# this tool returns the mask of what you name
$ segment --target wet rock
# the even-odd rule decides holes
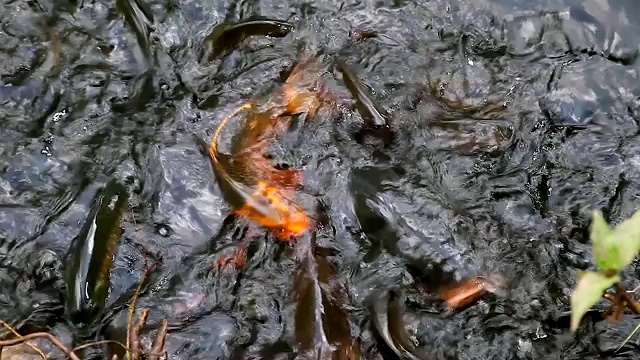
[[[535,237],[541,234],[551,234],[553,230],[552,224],[546,221],[533,207],[531,203],[512,200],[510,201],[503,201],[497,204],[496,205],[496,214],[501,215],[501,223],[509,227],[510,231]]]
[[[20,16],[15,17],[5,22],[2,30],[0,30],[0,38],[1,42],[0,49],[0,81],[5,84],[9,84],[20,85],[46,58],[47,49],[43,44],[36,42],[24,41],[24,37],[34,33],[39,34],[40,30],[37,25],[29,17],[35,15],[28,9],[24,9],[20,14],[25,16],[20,23]],[[16,7],[27,6],[21,4]]]
[[[582,127],[590,125],[598,125],[609,131],[628,136],[636,132],[638,127],[636,122],[626,109],[634,97],[640,95],[640,89],[636,87],[638,75],[635,70],[613,63],[601,58],[592,58],[587,60],[564,66],[556,70],[555,78],[551,91],[539,100],[540,108],[554,126]]]
[[[622,158],[617,150],[619,141],[614,135],[597,133],[587,130],[582,130],[569,138],[562,144],[548,155],[553,166],[548,181],[548,203],[550,214],[554,217],[563,234],[567,236],[584,236],[586,227],[590,220],[592,211],[596,209],[607,209],[611,201],[615,201],[616,193],[621,180]]]
[[[168,352],[176,354],[182,354],[185,358],[202,357],[224,358],[228,356],[231,350],[229,343],[234,336],[236,331],[236,323],[234,319],[226,315],[220,314],[215,314],[206,318],[192,323],[179,334],[167,337],[166,344],[166,348]]]
[[[638,56],[638,38],[634,35],[640,27],[631,20],[638,10],[629,3],[610,1],[591,0],[584,2],[580,5],[570,6],[564,29],[575,51],[599,54],[612,61],[624,64],[632,64]]]
[[[614,323],[607,321],[603,321],[597,322],[594,326],[595,335],[597,340],[596,346],[601,353],[605,353],[612,354],[615,350],[619,348],[627,337],[636,327],[640,318],[639,316],[629,315],[624,315],[620,321]],[[621,356],[633,354],[633,350],[636,346],[633,337],[630,342],[618,351]]]
[[[456,124],[440,126],[435,126],[430,130],[433,134],[433,141],[430,141],[431,148],[439,150],[453,149],[463,154],[475,154],[484,153],[497,155],[504,151],[511,143],[513,131],[508,125],[502,125],[487,123],[483,124],[481,120],[471,120],[465,124]]]
[[[539,17],[520,17],[512,19],[506,19],[506,24],[505,28],[506,34],[506,40],[508,44],[508,49],[509,53],[515,56],[520,56],[529,54],[537,50],[537,47],[541,40],[543,31],[543,20]]]
[[[434,282],[445,281],[459,281],[469,274],[468,264],[470,261],[462,243],[458,243],[455,235],[447,225],[446,218],[442,218],[436,215],[438,211],[436,204],[423,204],[423,211],[427,211],[428,225],[424,224],[424,218],[415,213],[417,204],[398,198],[394,198],[388,194],[380,194],[366,201],[372,212],[378,215],[388,228],[383,244],[390,251],[399,255],[407,261],[423,271],[426,277],[431,277]]]
[[[23,343],[23,344],[16,345],[2,348],[0,355],[1,359],[18,360],[33,360],[42,359],[38,352],[28,345]]]
[[[158,209],[153,218],[155,222],[166,224],[172,228],[172,236],[163,239],[162,243],[181,245],[176,247],[168,247],[169,252],[163,255],[171,257],[184,253],[190,247],[195,247],[208,241],[215,233],[222,222],[224,216],[228,214],[227,206],[220,194],[211,168],[207,159],[195,147],[188,144],[165,148],[156,153],[161,171],[162,181],[159,185],[158,202],[154,206]]]
[[[617,190],[618,197],[615,198],[615,202],[611,204],[612,218],[620,221],[629,217],[640,208],[640,143],[636,141],[630,141],[622,146],[621,153],[623,158],[622,173],[622,180]]]

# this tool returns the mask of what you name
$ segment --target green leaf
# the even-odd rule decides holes
[[[637,211],[628,219],[622,222],[613,230],[613,234],[609,235],[615,237],[617,242],[619,243],[620,255],[621,255],[620,262],[624,264],[618,269],[621,270],[632,262],[640,250],[640,211]]]
[[[631,263],[637,255],[640,250],[640,211],[636,212],[633,216],[619,224],[615,229],[611,230],[599,211],[594,211],[591,227],[591,235],[593,243],[593,249],[594,261],[599,268],[605,271],[619,271],[623,269]]]
[[[590,236],[592,241],[594,245],[602,243],[607,236],[614,232],[610,228],[600,211],[596,210],[593,213],[591,225],[591,229]]]
[[[583,272],[578,275],[579,279],[576,287],[571,294],[571,322],[570,329],[573,333],[577,328],[582,318],[590,308],[600,300],[604,291],[620,280],[618,275],[608,277],[599,272],[592,272]]]
[[[603,270],[609,270],[615,263],[618,257],[617,253],[617,249],[612,241],[615,238],[611,237],[613,231],[609,226],[600,211],[597,210],[593,212],[591,226],[591,230],[590,234],[592,242],[592,250],[595,262],[598,267]]]

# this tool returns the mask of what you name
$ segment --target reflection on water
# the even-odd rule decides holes
[[[638,321],[629,316],[616,326],[603,323],[595,312],[574,337],[567,332],[568,297],[578,272],[592,265],[587,232],[591,211],[598,208],[614,223],[636,211],[640,197],[638,42],[640,6],[636,1],[558,0],[539,3],[516,0],[464,0],[348,2],[135,0],[69,2],[6,0],[0,18],[0,217],[0,317],[24,333],[48,329],[69,344],[83,338],[65,315],[64,255],[85,224],[96,190],[111,178],[124,185],[129,205],[122,214],[118,251],[113,256],[105,308],[95,329],[97,338],[122,339],[126,326],[126,305],[148,262],[160,254],[163,263],[149,275],[138,303],[151,309],[147,323],[154,330],[163,318],[169,321],[167,350],[175,359],[281,359],[316,353],[328,358],[379,359],[397,356],[440,359],[596,359],[609,357]],[[231,215],[208,162],[193,140],[194,133],[206,139],[227,114],[248,100],[267,99],[281,87],[303,52],[327,58],[325,93],[339,106],[288,132],[268,147],[269,161],[283,168],[304,170],[299,194],[318,210],[316,235],[289,245],[248,220]],[[491,274],[501,275],[507,287],[459,310],[449,310],[437,292],[444,285]],[[210,266],[241,250],[246,252],[244,266]],[[375,128],[383,122],[394,141],[381,142],[377,132],[361,132],[362,126]],[[615,357],[637,359],[638,347],[629,343]],[[45,344],[37,344],[55,357],[61,355]],[[632,266],[625,275],[632,280],[639,274]]]

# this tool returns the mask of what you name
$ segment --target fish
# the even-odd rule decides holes
[[[275,169],[265,154],[268,146],[281,134],[290,131],[294,116],[305,113],[303,127],[315,118],[317,112],[327,105],[336,104],[335,97],[330,92],[326,91],[322,77],[326,70],[324,66],[311,54],[305,53],[293,68],[282,87],[282,92],[275,92],[271,94],[260,111],[255,111],[248,113],[242,129],[235,138],[232,147],[234,166],[239,167],[246,166],[244,170],[281,187],[292,189],[298,187],[302,179],[302,170],[290,168],[282,169]]]
[[[454,309],[463,308],[476,301],[481,297],[483,290],[483,284],[481,279],[475,278],[471,278],[465,279],[454,286],[445,287],[440,292],[441,297],[449,308]]]
[[[447,307],[451,309],[460,309],[468,306],[480,299],[485,292],[492,293],[499,296],[504,296],[505,292],[504,289],[506,281],[500,274],[490,273],[489,274],[465,278],[460,282],[443,287],[438,291],[440,296],[444,301]]]
[[[291,118],[277,109],[269,109],[262,112],[252,112],[248,113],[243,127],[233,142],[231,151],[233,163],[237,170],[252,174],[256,178],[261,179],[285,189],[296,189],[302,181],[302,170],[293,168],[279,169],[274,168],[269,158],[265,155],[267,148],[276,138],[280,134],[287,130],[291,122]]]
[[[151,45],[149,37],[152,31],[154,20],[152,11],[146,3],[140,0],[116,0],[116,8],[123,16],[127,25],[131,27],[136,36],[140,49],[145,57],[145,61],[150,61],[151,53]]]
[[[421,360],[431,359],[428,355],[418,348],[410,338],[403,322],[403,315],[404,309],[401,297],[394,291],[389,291],[378,299],[375,300],[371,309],[371,316],[374,327],[384,342],[400,359]]]
[[[283,91],[284,99],[287,105],[287,110],[291,114],[307,113],[309,119],[314,118],[317,111],[327,99],[328,92],[326,92],[322,79],[322,75],[325,71],[322,65],[310,54],[304,54],[294,67],[283,85]]]
[[[326,257],[321,255],[316,250],[315,231],[300,239],[297,245],[295,258],[297,265],[294,275],[293,294],[295,303],[294,322],[294,334],[301,351],[306,354],[312,354],[314,359],[349,360],[360,359],[360,349],[357,341],[351,333],[349,318],[348,314],[344,307],[348,300],[343,285],[336,280],[335,269]]]
[[[254,104],[246,103],[227,116],[215,130],[211,143],[206,148],[206,152],[209,156],[216,179],[225,199],[234,210],[235,214],[256,222],[272,231],[277,238],[287,240],[292,237],[296,237],[307,231],[310,225],[310,220],[304,212],[283,189],[274,186],[261,179],[256,179],[254,175],[240,168],[236,168],[231,156],[221,154],[218,150],[218,140],[221,132],[225,125],[240,112],[254,108]],[[255,183],[250,185],[242,181],[250,180]],[[202,146],[202,141],[196,138]]]
[[[66,287],[65,312],[72,323],[80,325],[89,325],[100,315],[104,308],[110,284],[110,271],[123,231],[121,223],[125,209],[128,203],[128,195],[126,187],[117,181],[112,179],[95,196],[88,215],[82,228],[73,240],[65,257],[64,271]]]
[[[294,30],[294,25],[289,22],[275,19],[261,18],[251,18],[235,22],[223,22],[215,26],[204,39],[199,54],[199,63],[211,62],[217,57],[224,53],[226,49],[236,46],[247,38],[251,36],[261,35],[275,37],[283,37]]]
[[[227,202],[234,208],[235,213],[255,221],[274,231],[277,237],[281,238],[297,237],[313,224],[304,212],[292,199],[292,191],[298,187],[302,180],[302,170],[292,168],[278,169],[272,165],[266,153],[267,148],[277,137],[289,129],[294,115],[306,113],[305,122],[313,119],[317,111],[325,104],[335,103],[329,92],[323,92],[324,87],[321,76],[326,70],[311,54],[304,54],[300,59],[284,83],[282,92],[272,93],[263,106],[259,107],[251,102],[247,102],[222,121],[214,133],[212,141],[205,151],[209,156],[216,177]],[[244,126],[234,138],[230,155],[223,155],[218,150],[217,144],[220,133],[229,120],[241,112],[245,112]]]
[[[364,121],[368,128],[378,133],[387,143],[391,141],[392,133],[390,123],[390,116],[388,112],[374,100],[373,96],[344,60],[340,58],[336,58],[336,65],[338,69],[342,74],[344,83],[349,91],[356,101],[356,106]]]
[[[377,31],[373,30],[354,30],[356,31],[351,31],[349,32],[349,36],[356,42],[360,42],[366,39],[370,39],[378,37],[380,35]]]

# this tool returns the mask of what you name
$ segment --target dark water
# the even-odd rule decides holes
[[[614,355],[613,351],[640,320],[628,315],[616,327],[589,315],[576,335],[568,334],[568,300],[577,272],[592,266],[588,230],[591,211],[601,208],[612,223],[627,217],[640,205],[640,86],[637,55],[640,44],[640,5],[634,0],[543,1],[505,0],[429,1],[148,1],[139,6],[133,1],[6,1],[0,15],[0,137],[0,318],[25,330],[49,330],[69,342],[78,333],[63,317],[63,257],[86,217],[96,186],[116,177],[129,188],[129,209],[124,219],[125,230],[112,268],[110,297],[98,336],[117,338],[127,326],[124,305],[143,272],[148,252],[164,258],[141,295],[138,305],[151,307],[150,325],[169,319],[168,351],[173,359],[293,358],[297,351],[292,319],[294,259],[291,248],[255,228],[243,236],[249,245],[246,267],[210,271],[211,264],[234,250],[247,223],[223,223],[229,213],[216,184],[208,160],[199,153],[191,134],[208,132],[244,100],[269,93],[281,85],[283,76],[304,49],[342,57],[370,87],[375,97],[391,115],[397,136],[395,145],[385,149],[377,141],[355,142],[352,135],[362,122],[358,114],[344,109],[336,118],[314,123],[299,142],[280,155],[294,167],[304,166],[306,186],[329,216],[324,234],[316,239],[336,268],[336,281],[346,286],[351,333],[359,339],[363,359],[382,358],[370,327],[369,299],[377,293],[415,288],[442,274],[455,280],[479,272],[496,272],[507,278],[507,296],[489,296],[467,309],[449,313],[440,302],[407,290],[405,324],[420,348],[435,359],[638,359],[640,347],[631,343]],[[212,26],[225,19],[237,20],[259,15],[293,22],[297,29],[284,38],[254,37],[242,43],[232,54],[205,67],[197,61],[202,40]],[[355,43],[348,34],[355,29],[376,30],[384,36]],[[636,262],[624,274],[631,288],[636,286],[640,263]],[[343,87],[335,70],[335,88]]]

